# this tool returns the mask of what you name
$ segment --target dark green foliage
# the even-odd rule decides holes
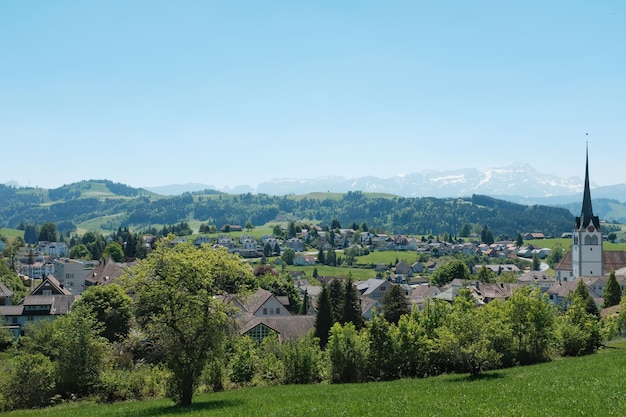
[[[401,316],[410,313],[410,306],[408,298],[406,297],[404,289],[399,285],[392,285],[383,295],[381,302],[383,306],[383,315],[386,321],[395,324],[397,324]]]
[[[329,296],[332,309],[333,313],[333,318],[334,322],[341,322],[343,315],[343,306],[345,295],[345,287],[343,281],[339,279],[333,279],[329,285]]]
[[[302,304],[302,297],[299,291],[294,285],[293,279],[291,277],[288,273],[278,274],[273,272],[265,273],[258,276],[257,281],[258,286],[268,291],[277,296],[288,296],[290,305],[287,308],[293,313],[297,313],[300,311]]]
[[[318,337],[321,348],[325,348],[328,341],[330,330],[335,321],[333,315],[333,310],[332,310],[328,287],[324,286],[318,298],[317,313],[315,323],[315,330],[314,334],[317,339]]]
[[[41,227],[39,231],[38,241],[42,241],[55,242],[58,240],[58,237],[55,224],[51,222],[45,222]]]
[[[344,324],[348,323],[352,323],[357,330],[363,327],[364,321],[361,310],[361,305],[357,290],[356,289],[351,278],[345,279],[344,292],[344,297],[342,305],[342,313],[340,323]]]
[[[486,243],[484,244],[490,245],[494,243],[494,239],[493,235],[491,231],[487,225],[485,225],[481,233],[481,239],[482,243]]]
[[[621,300],[622,295],[620,286],[616,279],[615,272],[616,271],[612,271],[609,276],[603,295],[604,303],[603,307],[610,307],[619,304]]]
[[[455,279],[459,279],[466,280],[471,278],[471,273],[466,263],[459,259],[454,259],[449,262],[437,268],[430,278],[431,285],[442,286],[450,282]]]
[[[119,285],[114,283],[104,286],[92,286],[85,290],[80,298],[73,306],[74,309],[83,307],[94,314],[96,321],[102,325],[102,330],[101,335],[111,342],[119,341],[125,338],[128,334],[130,327],[132,300],[123,290]]]
[[[600,317],[600,312],[595,302],[591,296],[587,287],[584,283],[582,278],[579,279],[575,290],[573,294],[573,300],[576,300],[576,297],[580,297],[580,299],[584,306],[586,312],[595,316],[598,318]]]

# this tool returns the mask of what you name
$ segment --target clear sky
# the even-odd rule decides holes
[[[517,162],[528,163],[541,172],[566,177],[584,177],[585,141],[589,140],[590,176],[595,185],[626,183],[626,4],[623,0],[513,1],[324,1],[155,1],[92,1],[0,1],[0,181],[50,188],[86,179],[107,179],[137,187],[197,182],[217,186],[253,185],[275,178],[313,178],[326,175],[387,177],[426,170],[505,167]]]

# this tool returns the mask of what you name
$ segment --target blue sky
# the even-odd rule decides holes
[[[483,169],[526,162],[542,172],[565,177],[584,175],[585,141],[589,141],[591,181],[599,186],[626,182],[626,116],[626,3],[622,1],[270,1],[54,1],[0,1],[0,134],[3,155],[0,181],[51,188],[86,179],[107,179],[137,187],[196,182],[222,187],[257,183],[275,178],[311,178],[328,175],[389,177],[405,173],[473,167]]]

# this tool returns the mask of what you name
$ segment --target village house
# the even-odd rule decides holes
[[[53,261],[54,267],[54,276],[59,282],[62,285],[73,294],[78,295],[82,294],[85,287],[85,280],[88,273],[98,265],[98,261],[88,261],[65,258],[60,258]]]
[[[28,295],[16,305],[0,305],[0,318],[3,318],[6,323],[6,327],[11,331],[16,338],[23,334],[25,323],[43,320],[49,320],[60,316],[66,314],[70,311],[71,306],[78,296],[73,294],[62,286],[51,274],[43,279],[41,283]]]
[[[316,259],[314,256],[308,255],[299,254],[294,257],[293,261],[293,265],[296,266],[314,266],[316,263]]]

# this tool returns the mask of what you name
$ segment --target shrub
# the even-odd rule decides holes
[[[48,357],[40,353],[21,353],[10,359],[6,373],[0,381],[0,397],[4,397],[4,408],[9,409],[41,407],[49,404],[54,391],[55,383],[55,369],[53,364]]]

